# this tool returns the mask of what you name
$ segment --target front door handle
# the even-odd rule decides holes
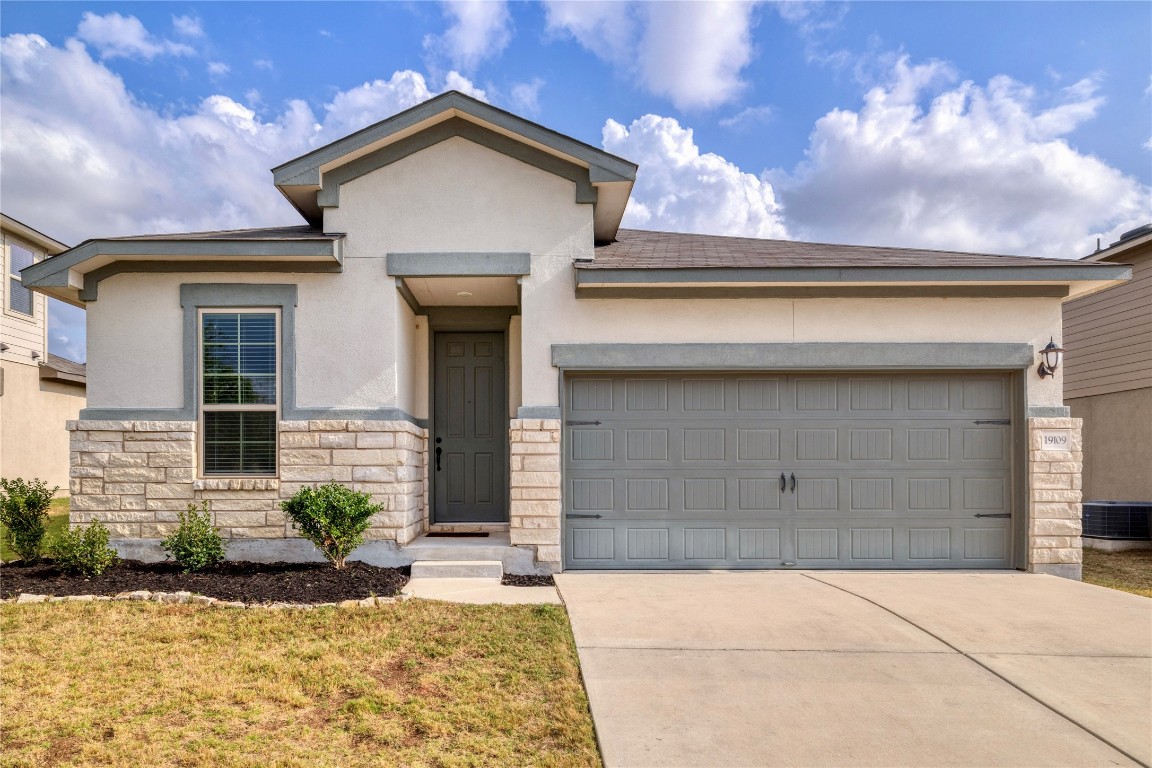
[[[790,475],[791,491],[795,494],[797,484],[797,480],[794,473]]]
[[[436,471],[441,471],[441,462],[442,448],[438,446],[435,449]]]
[[[780,475],[780,492],[782,493],[786,491],[786,478],[783,472]]]

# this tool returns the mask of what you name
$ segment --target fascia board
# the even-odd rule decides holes
[[[670,269],[576,269],[577,286],[589,287],[599,285],[655,285],[775,283],[850,283],[863,285],[879,283],[1001,283],[1024,282],[1067,283],[1083,281],[1123,281],[1131,278],[1131,268],[1123,265],[1086,265],[1082,261],[1067,265],[1036,265],[993,267],[888,267],[734,268]]]
[[[457,92],[449,92],[272,169],[275,185],[321,184],[321,168],[373,144],[404,133],[419,124],[455,110],[477,121],[487,122],[505,132],[577,159],[604,180],[634,180],[638,165]]]
[[[341,261],[340,239],[281,240],[130,240],[126,241],[90,240],[70,250],[21,270],[21,280],[30,287],[56,287],[70,285],[75,274],[85,274],[84,263],[99,257],[119,257],[129,259],[174,260],[214,258],[237,258],[275,261],[282,259],[309,261]],[[110,259],[101,259],[106,264]]]

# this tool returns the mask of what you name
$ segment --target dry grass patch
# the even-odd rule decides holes
[[[1152,550],[1130,550],[1118,552],[1110,552],[1094,549],[1084,548],[1083,553],[1084,557],[1082,578],[1086,582],[1147,597],[1152,597]]]
[[[133,603],[65,603],[1,608],[2,635],[0,765],[229,766],[446,766],[496,765],[599,766],[600,762],[567,617],[561,606],[474,606],[412,601],[374,610],[239,610]]]

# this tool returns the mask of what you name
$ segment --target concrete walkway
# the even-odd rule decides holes
[[[436,600],[460,603],[517,605],[522,604],[561,604],[555,587],[522,587],[501,585],[499,578],[412,578],[402,590],[413,598]]]
[[[1013,573],[731,572],[659,574],[561,574],[555,578],[570,615],[605,766],[1099,766],[1152,764],[1152,600],[1054,577]]]

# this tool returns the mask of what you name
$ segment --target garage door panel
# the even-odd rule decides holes
[[[1005,567],[1010,563],[1011,453],[1009,378],[998,374],[853,375],[645,374],[573,377],[568,381],[565,470],[566,560],[574,568],[643,568],[850,567]]]

